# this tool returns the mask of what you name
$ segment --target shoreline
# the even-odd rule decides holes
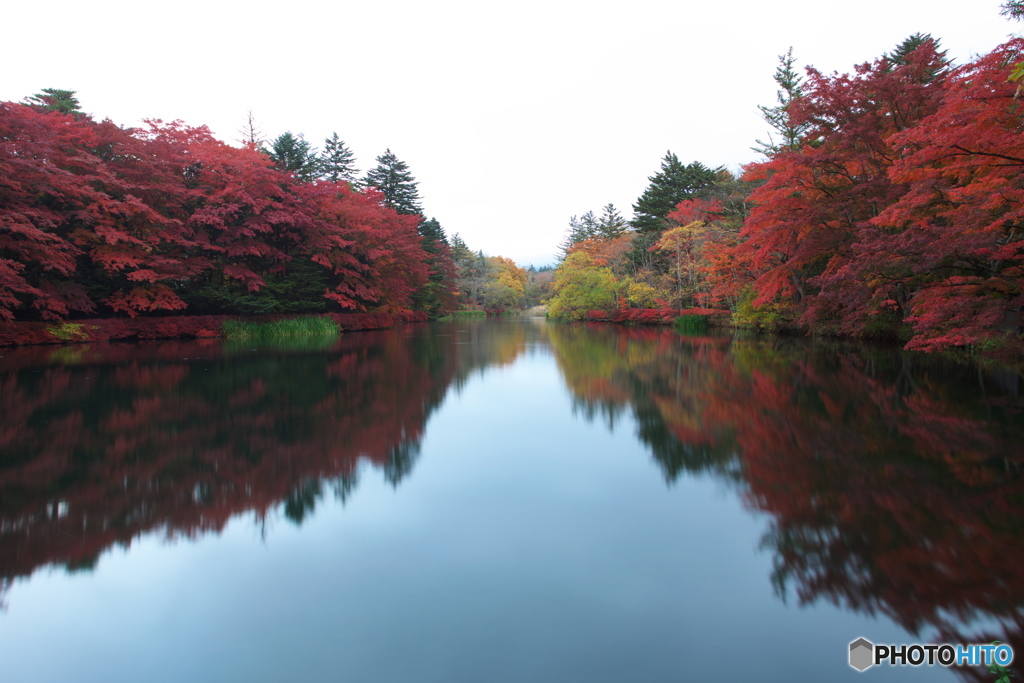
[[[0,347],[71,344],[96,342],[223,338],[222,324],[228,320],[263,322],[306,316],[310,314],[285,315],[287,314],[262,316],[211,315],[89,319],[52,322],[30,321],[0,321]],[[343,331],[375,330],[389,328],[402,323],[427,322],[427,313],[418,311],[405,313],[335,313],[319,314],[335,321]]]

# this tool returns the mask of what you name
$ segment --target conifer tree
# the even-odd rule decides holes
[[[570,219],[566,234],[559,246],[560,252],[559,261],[565,258],[572,246],[584,241],[598,236],[599,232],[598,221],[592,211],[588,211],[579,218],[573,215]]]
[[[377,158],[377,166],[367,172],[364,182],[366,186],[372,186],[377,188],[383,193],[386,204],[401,214],[413,215],[422,213],[417,185],[406,164],[398,159],[388,148],[385,153]]]
[[[808,128],[808,123],[794,124],[790,116],[790,106],[803,95],[802,79],[794,68],[795,61],[791,46],[785,55],[779,55],[779,64],[773,77],[778,85],[776,106],[770,107],[762,105],[757,106],[763,118],[778,135],[778,143],[770,131],[768,142],[756,140],[758,146],[751,149],[768,157],[772,157],[781,151],[795,150],[799,148],[800,140]]]
[[[436,217],[425,220],[421,220],[417,228],[421,237],[421,244],[426,255],[430,273],[427,281],[414,297],[415,310],[425,311],[433,317],[442,314],[455,303],[451,293],[454,282],[450,281],[457,277],[457,270],[444,231]]]
[[[285,132],[274,140],[268,154],[276,166],[280,169],[294,173],[296,177],[303,181],[310,181],[316,176],[318,164],[317,151],[300,133],[297,137],[290,132]]]
[[[662,161],[661,171],[653,176],[649,177],[650,184],[633,207],[634,213],[632,224],[640,233],[661,232],[665,227],[665,217],[682,201],[695,198],[704,190],[713,184],[717,175],[717,170],[709,168],[696,161],[684,166],[675,154],[669,150]]]
[[[930,83],[948,68],[949,61],[946,57],[947,51],[939,51],[939,41],[928,34],[918,32],[910,36],[903,41],[890,53],[885,53],[883,57],[891,67],[907,66],[911,54],[918,48],[927,43],[932,43],[940,62],[926,71],[923,75],[921,82]]]
[[[452,256],[457,266],[462,267],[475,257],[472,252],[457,232],[451,239]]]
[[[320,167],[319,171],[320,177],[331,182],[346,181],[354,185],[358,171],[355,166],[355,155],[338,136],[335,131],[330,138],[325,139],[324,147],[319,160]]]
[[[266,141],[264,134],[260,126],[256,120],[252,110],[248,110],[246,121],[238,131],[243,136],[238,140],[245,145],[250,145],[258,149],[263,149]]]
[[[77,91],[49,88],[45,88],[41,92],[26,98],[26,103],[44,111],[54,111],[64,114],[72,114],[78,117],[85,114],[81,111],[79,101],[75,96]]]
[[[422,220],[417,229],[424,241],[425,247],[428,242],[432,244],[438,243],[445,244],[449,244],[442,227],[435,217],[428,220]]]
[[[629,225],[612,203],[608,203],[602,210],[602,215],[597,219],[596,226],[597,232],[600,237],[607,239],[612,239],[620,236],[627,231]]]

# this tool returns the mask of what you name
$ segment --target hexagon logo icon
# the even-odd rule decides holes
[[[849,648],[849,662],[850,666],[861,672],[873,665],[873,644],[869,641],[862,637],[850,643]]]

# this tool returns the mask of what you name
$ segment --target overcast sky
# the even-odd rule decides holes
[[[319,146],[334,130],[353,150],[363,173],[387,147],[408,164],[417,181],[427,216],[437,217],[448,234],[460,233],[471,248],[512,258],[522,265],[551,263],[571,217],[613,202],[626,217],[668,149],[683,160],[737,169],[758,157],[749,148],[768,132],[756,105],[774,103],[777,57],[792,45],[798,63],[831,73],[874,59],[914,32],[932,33],[958,64],[990,50],[1024,27],[999,16],[1000,0],[861,0],[855,3],[822,0],[699,2],[521,0],[515,3],[451,0],[356,2],[178,0],[173,3],[58,0],[49,2],[12,2],[5,8],[0,53],[0,100],[18,101],[46,87],[76,90],[85,112],[129,126],[149,117],[208,125],[220,139],[236,144],[249,109],[269,139],[289,129]]]

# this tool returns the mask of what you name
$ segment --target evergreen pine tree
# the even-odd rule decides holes
[[[439,315],[452,304],[452,297],[448,294],[455,283],[447,281],[454,269],[451,251],[444,248],[448,242],[442,227],[435,217],[428,220],[421,220],[418,226],[422,246],[427,255],[427,260],[431,273],[428,280],[414,298],[414,307],[418,310],[425,311],[432,317]]]
[[[418,227],[418,231],[423,239],[425,248],[430,244],[431,246],[438,243],[449,244],[442,227],[435,217],[430,219],[421,221]]]
[[[559,261],[565,258],[572,246],[589,239],[592,239],[599,235],[598,222],[592,211],[588,211],[579,218],[572,216],[569,222],[569,227],[563,240],[559,245],[560,252]]]
[[[717,175],[717,170],[709,168],[697,161],[684,166],[670,150],[663,159],[660,172],[649,178],[650,184],[633,207],[634,213],[632,224],[638,232],[661,232],[665,227],[665,217],[682,201],[699,196],[702,190],[712,185]]]
[[[26,103],[44,111],[54,111],[64,114],[72,114],[78,117],[84,115],[80,108],[79,102],[75,96],[77,91],[49,88],[45,88],[41,92],[26,98]]]
[[[472,252],[458,233],[456,233],[451,240],[452,257],[458,267],[464,267],[474,256]]]
[[[282,170],[291,172],[302,181],[309,181],[315,178],[318,168],[318,161],[315,150],[302,134],[296,136],[289,132],[285,132],[274,140],[268,154],[276,166]]]
[[[376,187],[383,193],[386,204],[401,214],[422,214],[417,185],[406,164],[398,159],[388,148],[385,153],[377,158],[377,167],[368,171],[364,181],[365,185]]]
[[[612,239],[620,236],[626,232],[628,228],[628,224],[613,204],[609,203],[602,210],[602,215],[596,220],[596,230],[598,235],[605,239]]]
[[[331,182],[346,181],[354,185],[358,171],[355,166],[355,155],[338,136],[335,131],[330,138],[325,139],[324,147],[319,159],[320,167],[319,171],[320,177]]]
[[[926,43],[932,42],[941,63],[928,70],[923,79],[923,83],[929,83],[934,80],[947,68],[949,61],[946,57],[947,51],[939,51],[939,41],[928,34],[918,32],[905,39],[890,53],[885,53],[883,57],[891,67],[904,66],[908,64],[910,55],[919,47]]]
[[[800,139],[808,128],[808,124],[793,125],[788,111],[792,103],[803,95],[802,79],[794,68],[795,61],[791,46],[785,55],[779,55],[779,64],[773,77],[779,87],[777,94],[777,105],[773,107],[758,105],[763,119],[777,132],[779,139],[777,144],[770,131],[768,143],[757,139],[757,147],[751,148],[755,151],[770,157],[782,151],[799,149]]]

